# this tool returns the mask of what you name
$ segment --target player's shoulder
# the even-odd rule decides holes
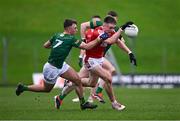
[[[58,38],[63,37],[65,35],[62,33],[55,33],[53,36],[53,37]]]

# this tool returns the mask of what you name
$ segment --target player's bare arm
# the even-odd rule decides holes
[[[99,43],[102,41],[99,39],[95,39],[95,40],[88,43],[88,44],[84,42],[81,43],[80,48],[83,49],[87,50],[91,49]]]
[[[117,40],[116,45],[128,54],[132,52],[131,51],[126,45],[122,36],[121,41],[119,38],[118,41]]]
[[[128,22],[124,24],[123,24],[113,36],[103,41],[109,44],[111,44],[116,43],[118,39],[122,32],[123,31],[124,31],[126,27],[128,27],[134,23],[132,22]]]
[[[43,47],[48,49],[51,48],[51,44],[49,40],[45,42],[43,46]]]
[[[88,21],[89,22],[85,22],[81,24],[81,30],[80,31],[82,40],[84,37],[85,39],[85,34],[86,28],[87,30],[90,26],[90,22]]]
[[[130,61],[133,65],[137,66],[137,63],[136,58],[132,52],[126,45],[124,40],[122,36],[121,41],[119,38],[118,41],[116,43],[118,46],[119,47],[126,52],[129,56]]]
[[[119,29],[114,35],[109,38],[103,41],[106,42],[108,44],[112,44],[116,43],[123,30],[120,28]]]

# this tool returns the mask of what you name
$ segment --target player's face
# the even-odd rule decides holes
[[[77,26],[78,25],[74,24],[69,28],[70,35],[71,33],[73,35],[77,33],[78,29],[77,30]]]
[[[103,28],[105,32],[110,33],[108,32],[113,32],[115,27],[115,24],[108,23],[104,23]]]

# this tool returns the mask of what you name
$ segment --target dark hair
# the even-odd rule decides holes
[[[109,23],[116,24],[116,20],[112,17],[110,16],[108,16],[104,18],[104,22],[107,23]]]
[[[94,15],[94,16],[91,17],[93,18],[97,18],[101,19],[102,18],[98,15]]]
[[[73,25],[73,24],[77,24],[76,20],[70,19],[65,19],[64,24],[64,28],[66,28]]]
[[[115,17],[119,16],[118,15],[115,11],[110,11],[106,14],[114,17]]]

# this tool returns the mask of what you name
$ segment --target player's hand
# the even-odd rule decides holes
[[[101,40],[106,40],[108,37],[109,39],[109,37],[108,33],[105,32],[99,36]]]
[[[130,53],[129,56],[130,61],[133,65],[137,66],[136,59],[133,53]]]
[[[130,22],[126,22],[123,26],[122,24],[121,29],[123,30],[127,27],[128,27],[133,24],[135,24],[131,21],[128,21]]]
[[[79,57],[79,63],[78,61],[79,67],[82,67],[83,63],[83,58],[81,57]]]

